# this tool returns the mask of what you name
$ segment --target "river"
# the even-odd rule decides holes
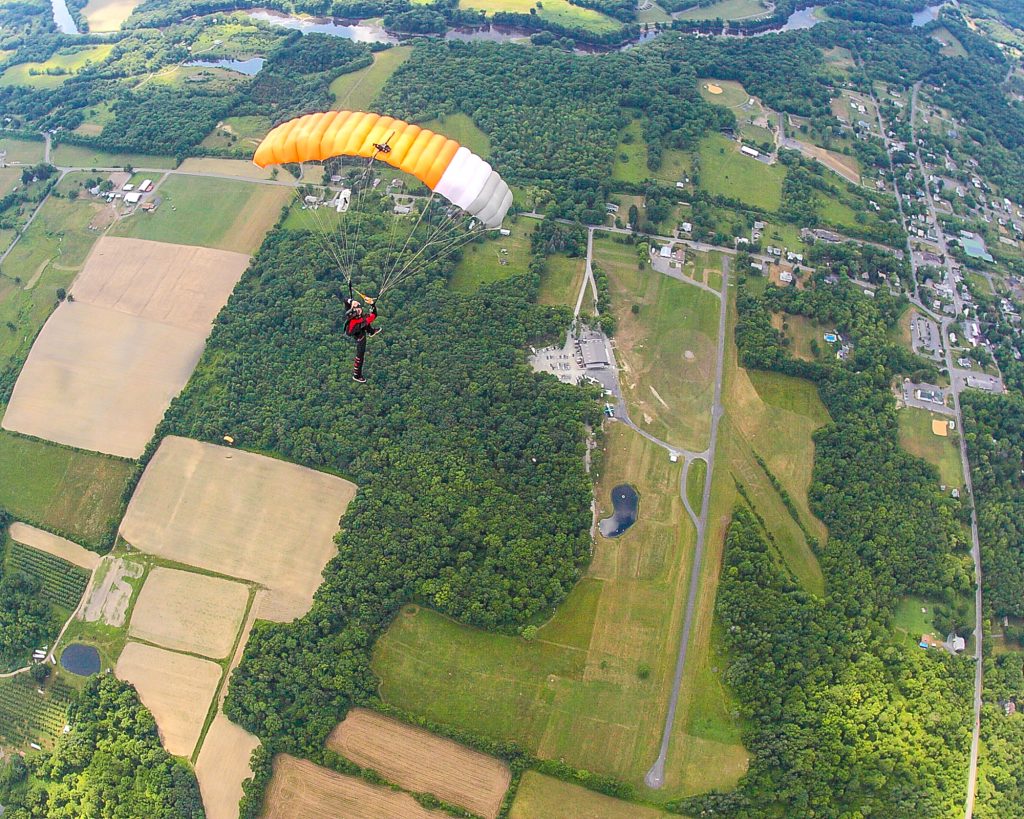
[[[935,21],[938,17],[939,12],[943,4],[929,6],[922,10],[913,14],[912,27],[921,27],[931,22]]]
[[[65,0],[51,0],[54,20],[57,27],[60,32],[66,34],[79,34],[78,29],[67,7]]]

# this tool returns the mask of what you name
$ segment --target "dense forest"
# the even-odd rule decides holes
[[[740,289],[736,337],[743,366],[775,370],[813,379],[833,420],[815,434],[816,453],[810,497],[813,511],[829,526],[829,541],[819,554],[828,592],[823,600],[796,587],[771,552],[751,515],[740,509],[730,529],[716,612],[725,629],[729,660],[726,676],[750,722],[744,745],[754,754],[749,771],[735,792],[684,799],[678,806],[689,814],[749,815],[878,814],[916,816],[951,815],[963,802],[963,779],[949,777],[949,770],[964,771],[970,736],[970,664],[941,652],[907,651],[886,630],[899,597],[918,594],[952,603],[971,589],[969,558],[953,504],[939,492],[937,471],[900,448],[890,378],[917,366],[917,362],[889,340],[887,333],[904,305],[882,291],[871,301],[843,280],[828,285],[820,274],[805,291],[768,287],[760,297]],[[779,311],[803,315],[835,327],[853,342],[854,354],[847,363],[825,358],[808,363],[789,357],[769,317]]]
[[[108,674],[91,678],[67,714],[70,732],[62,737],[53,753],[35,754],[26,764],[19,755],[12,756],[0,772],[0,797],[7,819],[116,819],[142,817],[149,819],[201,819],[205,815],[196,777],[188,763],[167,753],[162,747],[153,716],[139,701],[133,687]]]

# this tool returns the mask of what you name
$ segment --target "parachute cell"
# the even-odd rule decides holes
[[[487,162],[456,141],[427,129],[388,116],[344,110],[310,114],[286,122],[271,130],[256,150],[253,161],[261,167],[273,164],[302,162],[340,156],[375,158],[414,176],[431,189],[481,221],[488,228],[499,227],[512,203],[512,194],[508,186]]]

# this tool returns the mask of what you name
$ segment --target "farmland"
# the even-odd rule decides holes
[[[615,799],[532,771],[527,771],[523,776],[509,815],[510,819],[590,819],[597,817],[601,819],[656,819],[667,815],[658,810]]]
[[[720,0],[709,5],[695,6],[678,14],[678,19],[691,20],[712,20],[716,19],[729,20],[739,20],[759,17],[767,15],[768,11],[760,0]]]
[[[617,30],[621,25],[617,21],[599,12],[571,4],[566,0],[548,0],[535,12],[538,17],[565,26],[578,26],[597,33],[604,33]],[[536,5],[534,0],[460,0],[459,5],[464,8],[478,9],[490,14],[503,11],[527,14]]]
[[[357,71],[341,75],[330,84],[330,91],[335,99],[335,107],[340,110],[368,110],[381,89],[394,72],[411,55],[411,47],[397,46],[373,55],[373,64]]]
[[[9,528],[9,533],[12,540],[53,556],[85,570],[87,574],[92,572],[102,559],[95,553],[87,550],[70,540],[21,522],[13,522]]]
[[[41,584],[40,597],[68,611],[74,610],[78,605],[89,579],[89,573],[82,569],[58,557],[23,545],[17,542],[12,542],[8,551],[7,566],[8,570],[19,571],[31,577],[37,578]]]
[[[5,152],[5,162],[20,162],[28,164],[33,164],[43,161],[45,145],[42,139],[34,140],[23,139],[4,134],[0,139],[0,152]]]
[[[120,513],[122,493],[132,469],[129,462],[92,453],[84,452],[0,431],[0,472],[4,477],[0,484],[0,505],[19,518],[67,533],[84,544],[97,547],[115,524]]]
[[[95,46],[79,46],[63,49],[45,62],[20,63],[9,68],[0,76],[0,84],[21,85],[42,89],[56,88],[88,64],[96,64],[105,60],[113,49],[113,45],[97,45]]]
[[[214,719],[203,741],[195,766],[207,819],[235,819],[238,815],[238,804],[243,795],[242,782],[252,775],[249,765],[251,754],[259,744],[258,739],[230,721],[219,712]]]
[[[51,155],[51,160],[55,165],[91,168],[120,168],[126,165],[144,168],[167,169],[177,166],[176,160],[172,157],[137,154],[115,154],[87,147],[67,144],[57,144]]]
[[[489,283],[525,273],[530,262],[530,234],[533,229],[532,221],[523,219],[510,226],[511,235],[470,242],[463,247],[448,286],[457,292],[470,293]]]
[[[632,120],[620,136],[620,142],[616,149],[616,153],[612,171],[612,179],[617,181],[632,182],[640,182],[649,177],[654,175],[647,167],[648,151],[642,134],[641,123],[637,120]]]
[[[38,693],[38,684],[25,674],[0,680],[0,744],[19,748],[35,742],[47,748],[51,747],[65,724],[67,709],[73,697],[74,690],[58,678],[46,687],[43,694]]]
[[[418,728],[401,723],[371,711],[355,708],[330,735],[326,745],[361,766],[371,768],[406,790],[430,793],[445,801],[491,819],[496,818],[510,781],[510,771],[505,763]]]
[[[353,819],[380,819],[399,816],[403,819],[447,819],[448,813],[424,809],[409,795],[365,782],[357,778],[337,773],[308,761],[281,754],[274,758],[273,773],[264,802],[263,819],[292,819],[299,816],[309,819],[332,819],[341,815]]]
[[[699,153],[702,185],[709,193],[736,199],[749,205],[771,211],[777,211],[781,205],[782,189],[785,171],[780,165],[769,165],[740,153],[738,144],[718,134],[702,139]]]

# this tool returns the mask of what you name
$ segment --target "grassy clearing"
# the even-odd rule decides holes
[[[893,631],[909,644],[918,645],[923,635],[928,634],[940,640],[946,636],[936,633],[933,622],[935,608],[937,604],[924,598],[909,596],[902,599],[893,614],[892,625]]]
[[[95,65],[105,60],[113,49],[113,45],[97,45],[95,46],[79,46],[63,49],[44,62],[34,62],[22,63],[9,67],[0,77],[0,84],[26,86],[39,89],[55,88],[61,85],[69,78],[90,64]]]
[[[699,150],[702,186],[714,195],[726,196],[766,210],[775,211],[780,208],[785,171],[780,165],[769,165],[740,153],[738,144],[719,134],[714,134],[702,140]]]
[[[64,532],[83,545],[97,546],[120,515],[122,493],[133,467],[130,462],[93,453],[76,450],[0,431],[0,472],[4,477],[0,484],[0,505],[16,517]]]
[[[449,287],[457,292],[471,293],[486,284],[526,272],[530,259],[530,235],[536,226],[531,220],[521,220],[509,228],[511,236],[500,236],[496,239],[486,238],[481,242],[471,242],[462,249],[462,254],[449,281]]]
[[[710,411],[718,317],[718,299],[705,291],[647,269],[639,271],[634,246],[615,243],[605,236],[594,240],[595,258],[610,279],[613,307],[618,323],[615,339],[623,389],[634,422],[658,437],[679,446],[699,450],[706,446],[710,428]],[[632,305],[639,305],[639,314],[632,314]]]
[[[502,11],[521,13],[530,13],[531,8],[537,8],[536,14],[539,18],[566,26],[578,26],[597,33],[605,33],[615,31],[621,27],[621,23],[608,16],[593,10],[573,5],[566,0],[545,0],[538,9],[536,0],[460,0],[459,5],[464,8],[478,9],[490,14]]]
[[[153,213],[139,212],[115,225],[111,235],[193,245],[250,253],[258,247],[268,229],[276,222],[282,206],[293,198],[293,192],[287,188],[211,178],[172,176],[160,185],[159,192],[163,199],[161,206]]]
[[[677,15],[678,19],[691,20],[712,20],[716,19],[729,20],[737,20],[764,16],[769,13],[760,0],[718,0],[720,1],[703,7],[695,7],[682,12]]]
[[[380,677],[382,697],[418,714],[489,737],[516,740],[543,758],[557,758],[629,781],[639,786],[657,751],[672,675],[685,598],[693,531],[678,495],[679,465],[670,462],[665,452],[618,423],[607,430],[605,470],[596,489],[600,516],[611,512],[610,488],[624,482],[631,483],[642,497],[640,517],[627,533],[616,539],[597,538],[593,560],[587,574],[533,641],[471,629],[416,606],[405,607],[377,646],[372,666]],[[729,772],[710,766],[697,777],[686,778],[678,766],[670,765],[666,786],[658,798],[714,787],[728,787],[734,780]],[[691,744],[687,736],[676,737],[678,748]]]
[[[638,8],[636,19],[641,26],[648,24],[652,25],[659,22],[670,23],[672,19],[670,14],[665,11],[659,4],[651,2],[649,8],[643,9]]]
[[[662,181],[672,183],[679,182],[690,176],[692,169],[692,156],[690,152],[677,149],[670,149],[663,150],[661,166],[655,171],[650,171],[651,175]]]
[[[560,252],[547,258],[546,271],[542,277],[537,302],[543,305],[562,305],[574,307],[580,290],[585,273],[586,261],[583,257],[571,258]]]
[[[410,46],[398,46],[375,54],[373,64],[357,71],[341,75],[330,84],[330,91],[335,100],[335,109],[364,110],[369,109],[380,90],[399,66],[408,58],[412,50]]]
[[[690,466],[687,478],[686,492],[689,503],[692,510],[699,515],[701,510],[703,492],[707,471],[707,462],[702,459],[695,459]]]
[[[706,101],[715,105],[734,108],[747,102],[751,98],[740,82],[710,78],[700,78],[697,80],[699,94]],[[720,93],[713,93],[712,88],[721,89]]]
[[[939,420],[944,423],[948,420],[946,416],[920,409],[909,407],[904,407],[898,411],[900,445],[910,453],[931,463],[938,469],[941,483],[950,489],[962,487],[963,481],[957,431],[948,431],[947,437],[936,436],[932,430],[932,420]]]
[[[561,781],[533,771],[526,771],[523,776],[509,815],[510,819],[536,819],[541,816],[547,819],[633,819],[654,819],[667,815],[658,810],[602,795],[579,786]]]
[[[0,168],[0,197],[5,196],[16,188],[21,185],[21,179],[22,169],[15,167]],[[0,248],[5,248],[7,244],[3,244]]]
[[[473,152],[485,158],[490,157],[491,147],[489,137],[479,129],[470,117],[463,113],[456,113],[439,118],[420,123],[421,127],[437,132],[457,141]]]
[[[808,361],[815,360],[815,356],[812,350],[812,341],[816,344],[823,354],[832,348],[823,339],[824,328],[804,316],[796,316],[782,313],[772,315],[772,325],[783,333],[784,341],[788,343],[788,350],[794,357]]]
[[[940,52],[943,56],[964,58],[968,56],[967,51],[959,40],[946,27],[941,27],[932,32],[931,37],[943,45]]]
[[[268,118],[256,115],[228,117],[217,124],[212,132],[203,139],[201,146],[209,148],[235,148],[239,150],[254,150],[273,125]]]
[[[98,168],[119,168],[129,165],[136,167],[161,169],[174,168],[177,162],[171,157],[136,154],[114,154],[82,146],[66,144],[59,144],[52,150],[51,159],[54,164],[61,166],[82,167],[87,169]]]
[[[646,144],[642,134],[641,122],[633,119],[620,136],[620,142],[617,148],[612,171],[612,180],[637,183],[650,177],[652,173],[647,166],[648,153]]]
[[[41,140],[30,140],[17,138],[3,134],[0,138],[0,152],[5,152],[5,163],[18,162],[29,164],[36,164],[43,160],[45,152],[45,143]]]

